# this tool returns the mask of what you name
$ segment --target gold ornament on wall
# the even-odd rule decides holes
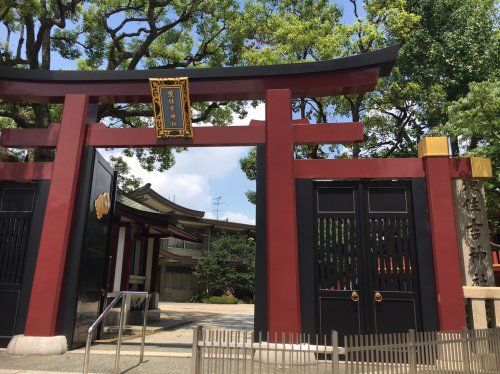
[[[99,194],[95,200],[94,203],[95,213],[96,211],[96,216],[98,220],[102,219],[103,216],[109,213],[111,205],[111,201],[110,196],[108,192],[104,192],[100,194]]]
[[[155,126],[157,138],[192,138],[193,134],[190,102],[189,93],[189,82],[187,77],[181,78],[150,78],[150,85]]]

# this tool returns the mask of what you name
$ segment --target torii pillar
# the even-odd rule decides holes
[[[291,89],[271,89],[266,91],[266,203],[267,211],[266,215],[267,229],[267,302],[268,308],[267,315],[268,329],[272,337],[276,333],[301,333],[300,297],[298,263],[297,227],[294,166],[294,149],[292,119],[292,102]]]

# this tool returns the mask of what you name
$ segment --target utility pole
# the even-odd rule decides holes
[[[222,196],[220,196],[212,199],[214,207],[215,214],[216,216],[216,220],[219,220],[220,205],[222,205],[226,203],[220,200],[222,200]]]

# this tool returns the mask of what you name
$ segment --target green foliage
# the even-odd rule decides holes
[[[142,184],[142,179],[130,174],[130,168],[121,156],[111,156],[110,159],[112,165],[114,169],[117,173],[117,183],[119,188],[126,192],[130,192],[138,189]]]
[[[257,151],[257,147],[252,147],[248,153],[248,154],[241,158],[239,161],[241,169],[249,180],[255,181],[257,177],[256,163]],[[256,191],[247,190],[245,194],[249,202],[255,205],[256,203]]]
[[[213,296],[203,299],[203,303],[214,304],[238,304],[239,300],[236,297],[232,296]]]
[[[255,246],[253,241],[247,237],[223,234],[212,242],[210,249],[204,251],[202,256],[195,268],[194,274],[202,285],[206,286],[206,296],[220,296],[226,294],[228,291],[240,299],[252,299],[254,290],[255,256]]]
[[[0,27],[8,31],[0,36],[0,65],[33,69],[58,69],[51,61],[51,56],[58,55],[66,59],[77,61],[78,68],[84,70],[134,70],[160,66],[166,69],[233,65],[237,63],[242,49],[234,45],[242,43],[233,29],[238,29],[239,15],[239,3],[234,0],[177,0],[173,1],[135,0],[128,1],[108,0],[43,1],[32,0],[28,1],[5,1],[0,4]],[[57,116],[52,116],[52,105],[13,105],[0,102],[0,129],[12,125],[25,128],[46,127],[49,123],[57,121]],[[114,127],[151,127],[151,106],[146,104],[122,105],[100,104],[97,118]],[[242,103],[214,102],[194,104],[194,122],[209,122],[215,125],[225,125],[229,123],[234,112],[244,115]],[[166,170],[174,165],[176,149],[131,149],[126,150],[126,156],[137,156],[141,165],[148,170]],[[42,161],[41,157],[50,159],[51,153],[33,152],[31,159]],[[0,157],[7,158],[14,153],[2,150]]]
[[[499,231],[498,213],[500,209],[500,82],[499,78],[478,83],[471,83],[468,94],[448,106],[448,122],[435,131],[439,133],[458,138],[467,149],[466,154],[472,156],[488,157],[492,160],[493,172],[493,179],[485,182],[491,227]]]

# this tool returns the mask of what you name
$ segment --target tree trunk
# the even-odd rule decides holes
[[[14,162],[19,161],[15,155],[9,150],[6,148],[0,146],[0,162]]]
[[[50,57],[51,49],[51,28],[47,27],[43,34],[42,47],[42,62],[41,66],[42,70],[50,70],[51,61]]]
[[[356,105],[352,109],[352,121],[355,122],[359,122],[360,118],[360,107]],[[359,158],[360,150],[360,144],[358,143],[354,143],[352,147],[352,157],[355,159]]]
[[[451,145],[451,149],[452,157],[458,157],[459,155],[459,143],[457,137],[452,137],[450,140]]]

